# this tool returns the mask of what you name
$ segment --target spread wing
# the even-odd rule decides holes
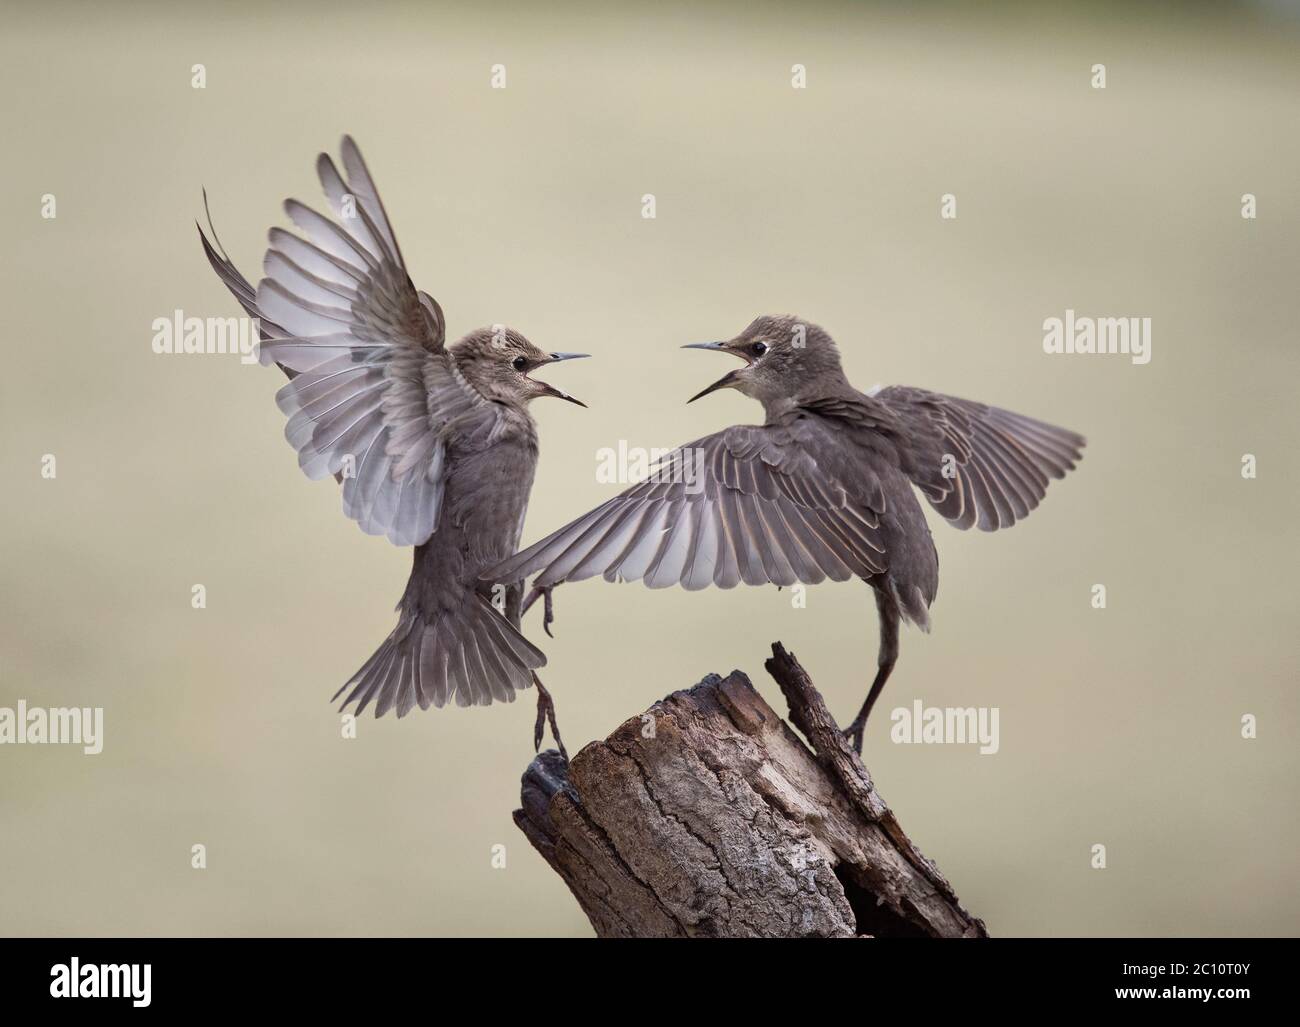
[[[1081,458],[1085,439],[1076,433],[999,408],[910,387],[892,386],[876,391],[871,398],[890,412],[901,467],[943,517],[962,530],[975,525],[986,532],[1008,527],[1030,514],[1044,497],[1050,479],[1061,479]],[[853,410],[821,412],[852,419]]]
[[[548,586],[601,574],[608,581],[641,579],[652,589],[678,584],[692,590],[709,586],[812,583],[878,574],[886,567],[879,517],[884,502],[878,482],[845,482],[831,473],[817,455],[837,450],[836,440],[814,419],[796,419],[787,424],[733,427],[677,449],[660,463],[651,476],[484,574],[488,580],[513,581],[541,572],[534,584]]]
[[[299,454],[299,465],[310,478],[341,477],[344,512],[370,534],[382,534],[398,545],[421,545],[436,529],[442,500],[446,434],[450,424],[484,402],[463,380],[446,350],[444,317],[437,303],[411,283],[389,221],[362,156],[350,136],[341,145],[344,176],[326,153],[317,158],[317,171],[334,218],[327,217],[291,198],[284,209],[303,236],[273,227],[263,265],[265,276],[254,289],[219,248],[203,237],[204,248],[214,269],[250,315],[260,318],[260,361],[279,364],[291,378],[275,398],[289,418],[285,436]]]

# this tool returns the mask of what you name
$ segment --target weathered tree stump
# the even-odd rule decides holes
[[[843,737],[804,670],[778,642],[766,666],[785,694],[792,722],[812,744],[812,751],[761,697],[743,673],[708,677],[689,690],[675,692],[601,741],[589,744],[566,766],[555,751],[541,753],[525,771],[515,822],[568,886],[601,937],[726,936],[805,937],[899,936],[982,937],[985,925],[967,913],[936,866],[916,849],[876,790],[864,766]]]

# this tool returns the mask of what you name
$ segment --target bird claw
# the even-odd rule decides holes
[[[860,723],[856,721],[847,728],[841,732],[852,747],[860,758],[863,752],[865,729],[865,722]]]
[[[567,763],[568,759],[567,753],[559,733],[555,713],[554,704],[549,692],[534,672],[533,681],[538,691],[537,713],[534,736],[535,752],[539,752],[543,739],[545,726],[549,723],[550,729],[562,759]]]
[[[552,593],[554,586],[534,586],[524,601],[521,610],[521,618],[540,596],[544,601],[543,620],[543,629],[548,637],[555,638],[550,629],[550,625],[554,620]]]

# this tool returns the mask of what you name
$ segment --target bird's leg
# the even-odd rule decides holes
[[[568,756],[560,736],[557,725],[553,700],[548,692],[534,671],[532,678],[538,692],[537,716],[535,726],[535,751],[540,751],[544,730],[544,725],[548,723],[562,758],[567,762]]]
[[[524,601],[521,612],[521,616],[526,613],[533,603],[540,597],[544,600],[543,628],[548,637],[554,637],[549,626],[554,620],[552,592],[554,586],[534,586]]]
[[[843,732],[861,757],[867,719],[897,660],[899,651],[899,611],[892,598],[882,591],[875,591],[880,623],[880,644],[878,656],[878,670],[862,708],[850,726]]]

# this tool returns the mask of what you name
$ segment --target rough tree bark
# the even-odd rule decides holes
[[[601,937],[724,936],[808,937],[895,936],[980,937],[986,934],[982,921],[967,914],[938,868],[917,850],[873,785],[868,772],[841,734],[803,668],[778,642],[765,666],[784,691],[792,722],[812,745],[811,751],[737,670],[724,679],[712,674],[692,689],[676,692],[577,754],[567,767],[554,750],[541,753],[525,771],[515,822],[568,886]]]

